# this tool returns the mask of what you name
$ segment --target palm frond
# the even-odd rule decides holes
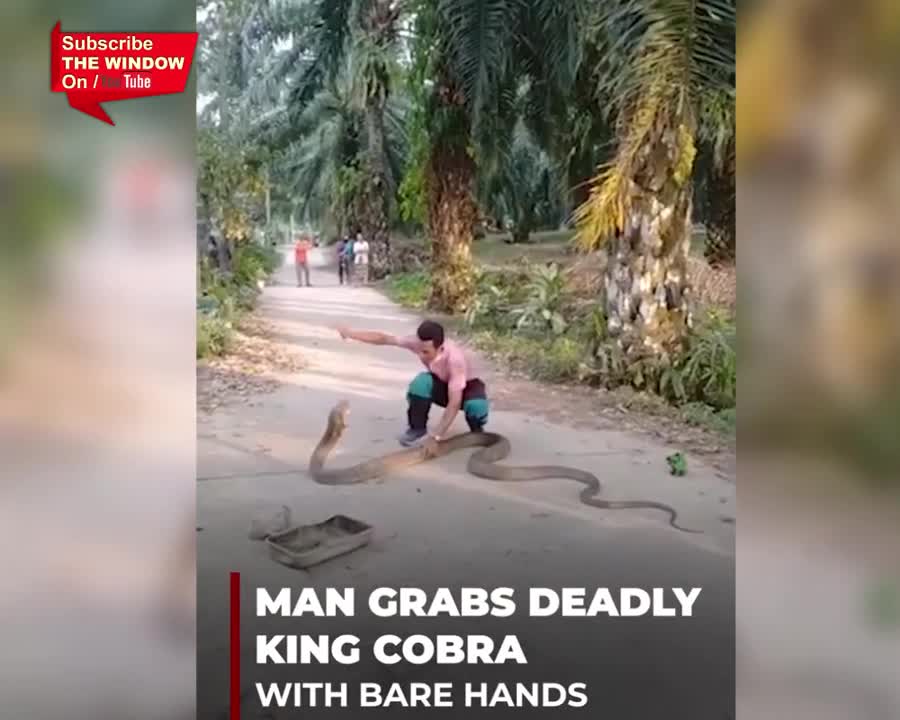
[[[589,251],[597,248],[599,243],[621,231],[624,226],[626,211],[625,198],[628,180],[614,163],[603,167],[591,182],[592,187],[588,200],[574,211],[573,218],[578,228],[573,242],[584,250]]]
[[[649,84],[662,77],[689,105],[708,92],[733,84],[735,61],[735,0],[612,0],[599,5],[592,18],[594,34],[603,50],[608,67],[601,77],[598,90],[605,96],[613,99],[617,108],[633,105]]]
[[[380,104],[385,102],[391,93],[394,85],[393,78],[399,74],[397,67],[398,61],[396,46],[383,44],[363,31],[356,31],[350,56],[352,58],[353,96],[355,104],[361,108],[372,102]]]
[[[722,89],[721,91],[707,94],[701,101],[699,115],[699,129],[698,136],[701,141],[711,146],[714,170],[721,173],[729,159],[727,155],[732,150],[736,133],[736,116],[735,93],[729,89]]]
[[[619,142],[614,161],[602,167],[592,181],[589,198],[575,213],[577,228],[576,242],[584,249],[595,249],[615,233],[623,231],[634,185],[648,181],[642,177],[644,155],[662,135],[674,133],[678,152],[670,169],[671,179],[681,186],[691,178],[698,134],[724,147],[728,137],[729,103],[733,104],[735,13],[734,0],[614,0],[597,8],[595,30],[612,69],[601,85],[601,91],[613,100],[617,113]]]
[[[637,105],[624,116],[627,120],[614,160],[603,167],[591,182],[590,198],[573,214],[578,229],[574,242],[584,250],[597,249],[609,238],[625,229],[625,222],[633,187],[640,177],[643,157],[654,144],[654,138],[665,132],[676,132],[679,152],[676,164],[673,168],[673,180],[682,185],[689,180],[695,154],[693,134],[678,117],[678,113],[672,106],[673,99],[678,97],[663,77],[646,88]]]
[[[440,23],[450,67],[462,93],[469,112],[473,131],[477,134],[499,86],[509,69],[511,53],[520,23],[521,16],[526,7],[526,0],[438,0]]]
[[[571,87],[575,82],[580,65],[583,59],[585,35],[583,25],[587,15],[588,3],[583,0],[570,0],[564,3],[557,0],[532,0],[533,14],[537,21],[531,29],[536,33],[529,42],[537,49],[542,60],[542,64],[547,70],[547,76],[552,86],[564,89]]]
[[[291,88],[289,101],[291,105],[302,106],[335,74],[348,50],[350,34],[349,20],[354,0],[315,0],[313,14],[314,19],[310,24],[310,31],[313,42],[310,61],[300,76],[295,86]]]
[[[385,108],[385,145],[387,180],[392,196],[398,190],[404,171],[410,145],[409,130],[409,118],[412,110],[410,101],[407,96],[395,92],[391,95]]]

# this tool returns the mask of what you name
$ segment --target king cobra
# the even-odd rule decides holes
[[[481,448],[470,456],[467,466],[468,472],[478,477],[501,482],[529,481],[553,478],[569,478],[585,485],[579,496],[582,504],[603,509],[626,509],[647,508],[660,510],[669,514],[669,525],[682,532],[695,533],[701,532],[684,528],[676,523],[677,513],[671,506],[651,501],[608,501],[595,498],[601,488],[600,480],[593,474],[578,469],[562,466],[503,466],[496,464],[508,456],[511,450],[509,440],[502,435],[489,432],[469,432],[441,440],[433,457],[439,457],[459,449],[475,447]],[[330,411],[325,432],[312,454],[309,464],[309,471],[315,482],[326,485],[345,485],[362,483],[394,471],[421,463],[429,459],[422,447],[398,451],[345,468],[337,469],[324,469],[324,463],[346,430],[350,404],[343,400]]]

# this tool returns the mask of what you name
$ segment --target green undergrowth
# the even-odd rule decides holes
[[[256,244],[247,244],[237,248],[233,255],[231,272],[224,272],[213,266],[207,257],[202,258],[198,265],[198,283],[196,341],[196,357],[201,359],[225,355],[230,349],[236,327],[243,315],[254,309],[260,292],[259,282],[266,280],[280,266],[281,256],[276,250]]]
[[[607,322],[596,302],[572,295],[564,271],[553,263],[534,265],[525,260],[501,271],[483,271],[478,274],[476,298],[468,313],[450,324],[475,347],[505,367],[543,382],[577,384],[612,390],[624,387],[651,394],[677,408],[685,423],[733,436],[736,426],[736,320],[732,315],[716,310],[702,312],[677,355],[666,359],[625,353],[606,333]],[[402,306],[420,310],[427,306],[430,284],[428,274],[421,272],[394,276],[386,282],[386,293]]]
[[[409,273],[393,275],[386,280],[385,290],[389,297],[402,306],[415,309],[421,309],[426,306],[430,292],[431,286],[428,274],[424,272]]]

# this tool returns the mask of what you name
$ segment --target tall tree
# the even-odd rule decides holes
[[[478,214],[475,193],[478,169],[492,165],[498,168],[502,154],[508,151],[515,122],[516,92],[525,69],[517,62],[517,53],[537,22],[553,29],[566,26],[566,13],[576,12],[580,2],[559,3],[548,0],[420,0],[415,8],[414,85],[422,89],[419,98],[420,128],[426,138],[421,156],[423,185],[427,208],[427,228],[432,250],[432,309],[453,313],[465,311],[473,299],[474,277],[471,249]],[[543,52],[561,52],[546,41],[539,46]]]
[[[397,30],[400,8],[396,0],[359,0],[355,10],[355,25],[353,53],[356,66],[354,74],[355,94],[364,115],[365,145],[363,156],[363,175],[361,181],[358,218],[364,234],[370,241],[373,278],[377,279],[389,273],[391,253],[389,231],[390,203],[397,185],[395,177],[391,177],[387,151],[385,126],[387,105],[392,92],[392,78],[398,50]]]
[[[471,247],[479,213],[475,197],[476,181],[496,174],[509,162],[520,103],[519,93],[525,79],[535,120],[545,108],[562,104],[583,60],[577,31],[585,0],[419,0],[415,7],[414,86],[420,89],[418,128],[423,139],[414,137],[413,146],[420,151],[408,176],[419,179],[427,210],[427,229],[432,251],[432,308],[447,312],[461,312],[471,303],[474,287]],[[545,140],[553,124],[546,124],[544,133],[531,121],[534,136]],[[408,206],[417,206],[408,193],[405,198]]]
[[[600,89],[614,101],[618,117],[616,158],[595,177],[588,201],[577,210],[578,236],[584,249],[606,248],[608,257],[603,302],[609,331],[629,354],[649,352],[663,357],[681,341],[691,322],[686,264],[691,240],[692,178],[703,99],[733,88],[735,16],[734,0],[621,0],[597,6],[596,26],[605,38],[608,63]]]
[[[253,227],[264,222],[265,213],[260,214],[260,197],[266,197],[269,189],[265,165],[268,159],[265,149],[247,142],[248,123],[253,108],[249,105],[247,95],[254,70],[254,58],[261,39],[261,6],[244,0],[213,0],[198,7],[198,25],[200,29],[198,88],[200,100],[198,150],[198,192],[204,223],[217,240],[220,268],[227,271],[232,247],[253,237]]]
[[[266,185],[261,169],[262,164],[258,150],[252,147],[235,143],[233,137],[221,130],[202,129],[198,138],[198,195],[217,242],[219,268],[224,271],[230,270],[230,257],[236,245],[250,240],[253,235],[253,225],[262,203]]]
[[[560,218],[560,204],[562,200],[558,185],[560,179],[546,152],[537,143],[522,121],[516,124],[511,148],[504,155],[498,171],[487,175],[481,204],[494,217],[510,230],[512,243],[528,242],[532,231],[553,227]]]
[[[297,210],[303,215],[335,228],[340,233],[351,232],[359,225],[363,225],[371,198],[365,191],[369,178],[366,162],[366,120],[364,111],[354,97],[356,85],[355,60],[351,53],[344,61],[343,71],[308,101],[302,113],[296,115],[282,111],[271,115],[260,125],[261,133],[278,147],[282,147],[278,167],[284,171],[286,182],[296,198]],[[387,180],[387,192],[392,195],[396,186],[390,180],[398,176],[406,149],[405,118],[406,109],[403,98],[395,95],[385,105],[382,114],[384,176]],[[285,138],[291,139],[285,146]]]
[[[587,199],[587,182],[592,178],[599,163],[608,157],[612,135],[605,100],[595,89],[597,72],[602,66],[601,50],[587,24],[589,3],[581,0],[569,0],[565,3],[529,2],[521,39],[515,47],[514,64],[527,79],[527,91],[521,115],[536,141],[547,153],[555,168],[562,224],[570,219],[572,210]]]
[[[285,148],[281,156],[281,166],[285,170],[287,182],[296,197],[296,207],[301,216],[317,218],[321,221],[333,223],[339,233],[351,232],[356,223],[356,198],[358,194],[359,162],[361,145],[362,119],[351,99],[352,81],[349,65],[345,71],[314,95],[290,126],[291,135],[298,138]]]
[[[257,98],[250,92],[254,77],[259,71],[259,58],[265,56],[265,36],[268,6],[246,0],[213,0],[198,7],[198,28],[200,35],[198,50],[198,95],[203,106],[199,116],[200,127],[212,127],[240,138],[246,133],[250,119],[258,108]]]
[[[341,226],[359,225],[371,243],[373,272],[376,278],[387,273],[390,255],[389,224],[391,203],[397,185],[392,144],[399,139],[394,117],[403,103],[392,102],[394,68],[398,52],[397,23],[401,11],[396,0],[312,0],[293,13],[283,9],[268,13],[268,33],[272,47],[280,45],[278,61],[268,63],[269,71],[256,77],[256,93],[268,96],[275,106],[256,123],[268,142],[282,149],[299,142],[306,160],[295,158],[294,168],[315,167],[312,157],[329,153],[329,149],[314,150],[315,136],[309,134],[310,124],[307,107],[320,106],[316,114],[324,119],[321,92],[339,99],[347,136],[341,143],[344,149],[355,144],[358,157],[346,158],[328,177],[336,202],[330,205],[331,210],[342,212]],[[322,210],[323,206],[311,197],[302,202],[310,208]],[[332,131],[327,135],[331,149],[338,142]],[[352,198],[352,208],[339,198]],[[320,178],[315,184],[320,190],[325,186]]]

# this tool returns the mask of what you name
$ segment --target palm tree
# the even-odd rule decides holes
[[[269,45],[274,51],[260,56],[268,71],[258,73],[255,84],[255,95],[267,97],[276,106],[258,123],[267,142],[281,148],[300,141],[308,161],[315,154],[328,155],[328,147],[315,151],[313,136],[304,137],[309,126],[308,105],[322,105],[321,91],[335,95],[335,84],[341,75],[340,103],[346,116],[353,115],[352,143],[358,156],[342,161],[339,182],[330,184],[336,196],[353,198],[353,208],[343,207],[341,211],[350,215],[345,220],[361,227],[371,243],[373,276],[378,277],[388,272],[390,255],[389,230],[390,207],[397,184],[395,149],[390,146],[398,141],[397,115],[403,102],[393,102],[393,77],[398,51],[396,24],[401,12],[395,0],[314,0],[299,6],[276,7],[267,14]],[[315,181],[320,189],[338,176],[332,172],[329,182],[321,179]],[[315,167],[315,163],[304,161],[299,166]],[[315,198],[310,198],[311,208],[316,206]]]
[[[559,224],[568,223],[574,208],[582,204],[588,197],[586,187],[598,164],[608,156],[612,134],[602,96],[596,92],[596,73],[603,67],[601,51],[587,28],[588,3],[571,0],[564,3],[534,3],[526,18],[521,40],[516,46],[514,63],[527,79],[527,93],[523,100],[521,116],[535,140],[547,154],[555,169],[560,209]]]
[[[247,102],[261,102],[268,109],[257,113],[253,128],[255,138],[280,151],[300,196],[298,206],[305,215],[338,223],[345,232],[360,225],[371,241],[373,270],[377,276],[385,273],[389,258],[388,230],[391,204],[397,184],[399,156],[404,150],[404,98],[393,91],[391,79],[395,67],[396,44],[395,23],[400,11],[387,0],[313,0],[304,3],[268,4],[264,16],[264,49],[259,54]]]
[[[358,184],[361,125],[362,119],[350,100],[350,81],[346,73],[331,81],[312,98],[290,127],[290,133],[298,137],[281,153],[280,166],[284,170],[288,184],[297,200],[295,209],[302,216],[333,222],[340,234],[351,232],[356,223],[354,200]]]
[[[474,189],[479,168],[500,167],[503,152],[507,152],[516,118],[515,110],[519,80],[531,70],[517,60],[522,48],[529,43],[543,58],[547,52],[557,55],[570,47],[546,41],[560,35],[559,28],[571,27],[571,17],[580,11],[581,1],[560,3],[555,0],[420,0],[416,6],[413,85],[423,89],[419,98],[421,129],[426,137],[423,168],[427,213],[427,228],[432,250],[432,309],[453,313],[466,311],[474,294],[474,276],[471,249],[478,212]],[[547,82],[564,82],[565,70],[579,61],[576,57],[565,63],[544,62],[542,68],[554,68]],[[538,28],[543,28],[544,39],[537,43]]]
[[[335,227],[340,234],[348,233],[363,224],[371,197],[364,191],[369,181],[366,150],[368,143],[366,114],[356,101],[357,82],[356,59],[351,53],[344,59],[342,71],[309,100],[301,113],[295,115],[283,107],[259,118],[256,127],[257,136],[281,148],[278,158],[278,170],[283,173],[290,192],[297,198],[295,210],[302,215]],[[405,121],[406,105],[402,96],[394,95],[381,111],[382,154],[387,192],[393,194],[395,187],[392,179],[398,176],[406,148]]]
[[[724,92],[733,94],[735,14],[734,0],[622,0],[598,6],[595,26],[603,36],[608,60],[601,89],[613,100],[617,115],[618,147],[614,158],[593,180],[590,197],[576,212],[579,245],[590,251],[605,245],[608,258],[604,287],[604,308],[610,334],[627,350],[664,356],[682,340],[691,322],[686,264],[691,240],[692,178],[704,98]]]
[[[266,43],[274,51],[259,53],[264,67],[252,73],[250,98],[262,93],[276,105],[272,112],[260,113],[261,125],[275,129],[266,140],[283,149],[295,142],[307,158],[312,157],[311,138],[303,139],[301,116],[314,97],[340,74],[349,58],[353,66],[351,97],[363,121],[356,134],[360,161],[344,172],[342,188],[354,187],[357,215],[373,242],[373,265],[385,266],[389,247],[387,230],[396,179],[389,135],[401,136],[388,108],[401,106],[391,72],[402,46],[401,30],[406,20],[415,25],[414,72],[419,114],[412,122],[428,136],[421,156],[435,271],[433,307],[452,310],[464,309],[472,295],[471,243],[477,211],[473,191],[478,167],[500,167],[516,117],[512,109],[518,78],[527,73],[515,55],[525,44],[553,49],[555,59],[543,63],[554,83],[565,74],[562,69],[577,66],[577,53],[561,53],[559,43],[541,43],[541,27],[560,37],[572,37],[572,17],[553,0],[411,0],[401,6],[393,0],[313,0],[297,11],[303,26],[272,4],[259,21],[270,30],[261,34],[260,48]],[[583,0],[563,4],[575,9]]]
[[[256,227],[263,224],[270,231],[272,193],[279,190],[270,183],[275,173],[270,152],[252,135],[255,120],[269,105],[268,99],[256,91],[258,79],[267,75],[275,4],[246,0],[209,0],[198,7],[198,28],[202,30],[198,51],[198,124],[201,129],[200,142],[202,165],[216,168],[216,161],[234,153],[249,153],[260,168],[259,178],[262,183],[265,200],[265,214],[247,214],[245,219]],[[226,222],[223,215],[207,204],[203,207],[212,225],[211,229],[220,236],[220,248],[232,241],[227,235],[235,235],[234,224]],[[225,191],[225,199],[219,198],[213,204],[233,204],[227,214],[238,213],[240,202]],[[208,152],[215,146],[207,140],[215,135],[219,144],[214,153]],[[236,236],[242,237],[251,230],[243,229]],[[205,202],[214,197],[204,191]],[[232,229],[223,228],[223,223]]]
[[[441,0],[422,0],[415,10],[413,55],[414,67],[410,79],[412,91],[417,93],[417,113],[413,124],[419,135],[413,143],[424,150],[420,158],[426,209],[426,231],[431,242],[432,286],[429,304],[432,309],[454,313],[466,311],[474,290],[474,276],[471,249],[477,212],[474,196],[475,163],[469,144],[471,130],[470,95],[466,95],[455,64],[453,40],[461,35],[457,26],[449,26],[448,2]]]
[[[200,38],[198,49],[198,95],[205,101],[198,122],[204,127],[213,127],[233,134],[237,142],[245,142],[249,121],[259,111],[262,104],[260,95],[252,90],[260,77],[266,73],[262,60],[269,57],[269,45],[272,10],[267,4],[241,0],[213,0],[201,6],[202,16],[198,23]]]
[[[486,179],[485,196],[481,204],[488,209],[492,216],[503,222],[510,221],[511,241],[515,243],[528,242],[531,231],[552,226],[558,221],[561,195],[557,187],[559,177],[547,153],[537,143],[521,119],[514,129],[511,148],[504,155],[499,172],[491,173]]]
[[[258,148],[236,143],[228,132],[215,129],[202,129],[198,138],[198,178],[197,187],[202,214],[217,240],[219,268],[225,271],[230,270],[230,256],[237,244],[249,241],[253,235],[253,227],[258,215],[266,184],[261,168],[262,158]]]
[[[271,114],[277,111],[288,126],[299,116],[315,95],[343,72],[350,35],[349,19],[354,0],[304,0],[300,2],[269,2],[255,2],[253,20],[255,41],[249,67],[247,88],[243,98],[245,104],[259,108]],[[247,2],[247,0],[215,0],[219,2]],[[279,137],[283,142],[294,138]],[[277,138],[268,138],[268,142],[275,142]]]
[[[389,232],[390,203],[397,185],[397,177],[390,174],[385,129],[387,106],[392,94],[392,77],[395,73],[398,48],[397,37],[397,24],[401,10],[395,0],[361,0],[355,8],[353,54],[356,64],[354,75],[355,97],[364,117],[365,145],[359,203],[359,218],[361,229],[371,244],[372,276],[377,279],[389,273],[391,256]]]

